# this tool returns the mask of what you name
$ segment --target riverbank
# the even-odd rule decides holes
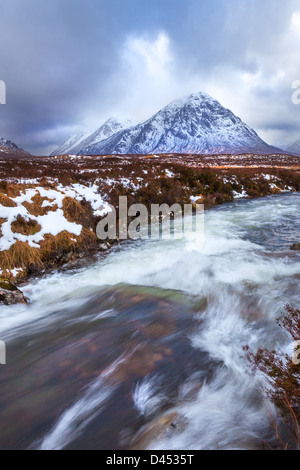
[[[151,204],[180,204],[201,203],[208,209],[217,205],[239,199],[252,198],[300,190],[300,157],[278,155],[258,156],[248,154],[239,156],[225,155],[204,156],[194,155],[171,155],[99,156],[93,157],[65,155],[56,157],[0,158],[0,275],[17,283],[24,282],[32,277],[47,273],[54,269],[83,266],[89,260],[95,260],[99,252],[107,252],[118,240],[100,241],[96,235],[96,224],[106,215],[111,204],[118,210],[119,196],[128,196],[128,204],[143,203],[148,209]]]

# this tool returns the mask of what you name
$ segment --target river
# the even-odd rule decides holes
[[[182,240],[158,240],[128,243],[99,258],[96,263],[77,270],[54,273],[32,281],[24,287],[24,292],[31,300],[30,306],[20,305],[0,308],[0,339],[7,343],[7,366],[0,366],[0,411],[1,415],[0,448],[9,449],[253,449],[276,446],[273,416],[284,436],[289,437],[288,432],[265,395],[265,378],[253,376],[243,350],[245,344],[255,350],[262,346],[285,352],[289,351],[291,340],[275,323],[287,304],[300,308],[300,254],[289,250],[290,245],[299,241],[300,225],[299,211],[300,195],[295,193],[224,204],[205,213],[205,239],[202,247],[188,230]]]

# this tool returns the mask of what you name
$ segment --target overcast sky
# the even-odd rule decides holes
[[[0,0],[0,79],[5,81],[7,88],[7,105],[0,105],[0,136],[7,138],[35,154],[47,154],[71,134],[82,129],[95,129],[111,116],[138,122],[146,119],[174,99],[194,92],[205,91],[229,108],[251,126],[270,144],[283,145],[300,138],[300,106],[292,103],[292,83],[300,78],[300,0],[47,0]]]

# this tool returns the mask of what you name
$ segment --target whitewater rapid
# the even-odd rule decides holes
[[[290,245],[299,241],[299,220],[300,194],[290,194],[227,204],[205,213],[205,235],[203,245],[188,231],[182,240],[135,242],[119,248],[100,258],[95,264],[73,272],[55,273],[31,282],[24,288],[24,292],[31,300],[31,305],[0,308],[0,339],[6,341],[8,346],[30,334],[42,334],[65,322],[69,325],[93,321],[84,305],[100,290],[125,285],[152,287],[183,293],[188,298],[206,299],[207,305],[204,311],[194,313],[194,328],[186,334],[192,349],[202,351],[216,364],[215,371],[210,378],[201,381],[201,386],[191,400],[186,392],[195,382],[195,376],[183,380],[176,399],[169,410],[181,417],[185,424],[176,432],[164,434],[147,442],[147,447],[153,449],[232,449],[259,448],[262,441],[271,442],[274,437],[269,414],[277,415],[266,397],[263,388],[265,382],[262,377],[252,377],[242,347],[247,344],[254,350],[262,346],[284,352],[288,351],[291,340],[276,324],[276,320],[284,310],[286,303],[296,307],[300,305],[300,254],[289,250]],[[94,381],[90,382],[66,409],[58,410],[56,418],[30,447],[62,449],[73,441],[80,442],[80,438],[92,421],[101,415],[107,401],[111,400],[119,383],[106,381],[107,370]],[[132,393],[132,405],[141,417],[149,416],[149,422],[159,411],[159,402],[167,403],[166,384],[153,373],[135,384]],[[95,313],[95,318],[115,316],[115,311],[104,309]],[[80,319],[72,317],[72,310],[82,308]],[[110,364],[111,369],[122,360],[121,356]]]

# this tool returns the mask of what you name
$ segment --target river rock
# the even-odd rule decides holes
[[[151,422],[144,426],[135,438],[135,442],[133,446],[132,445],[132,450],[138,450],[145,449],[150,446],[154,442],[160,439],[168,438],[173,434],[182,432],[186,427],[187,423],[184,417],[180,415],[175,411],[171,411],[164,414],[155,419]]]
[[[23,303],[27,304],[28,300],[24,295],[21,290],[18,289],[13,283],[6,279],[2,278],[0,278],[0,305],[10,305],[14,304]]]

